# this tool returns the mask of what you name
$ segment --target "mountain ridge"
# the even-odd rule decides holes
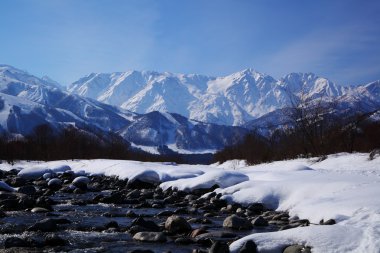
[[[360,87],[366,86],[347,87],[336,84],[328,79],[312,73],[291,73],[277,80],[269,75],[261,73],[251,68],[249,68],[232,74],[220,77],[191,74],[179,74],[167,72],[162,73],[151,71],[134,71],[92,74],[86,79],[81,79],[73,83],[68,89],[70,93],[88,97],[138,113],[147,113],[155,111],[178,113],[191,119],[218,124],[239,126],[275,110],[291,105],[292,100],[296,97],[305,96],[310,99],[324,96],[328,98],[337,98],[351,94],[363,92]]]
[[[118,134],[130,142],[136,141],[136,145],[165,146],[170,146],[180,150],[188,151],[217,150],[230,143],[236,143],[246,134],[247,130],[228,126],[216,126],[212,124],[192,121],[182,116],[159,112],[148,114],[137,114],[124,109],[102,103],[96,100],[69,93],[52,85],[44,80],[12,67],[7,66],[0,69],[0,101],[2,105],[0,109],[0,122],[2,132],[8,132],[25,136],[31,134],[36,126],[43,124],[48,124],[58,131],[68,125],[74,125],[80,128],[92,129],[106,133],[111,131]],[[163,136],[169,132],[172,138],[160,139],[153,138],[150,134],[144,136],[144,133],[154,133],[158,136]],[[166,128],[161,128],[161,121],[166,121]],[[155,117],[161,119],[156,121]],[[137,132],[135,126],[139,127]]]

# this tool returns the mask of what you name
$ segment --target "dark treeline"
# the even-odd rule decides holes
[[[44,161],[78,159],[124,159],[144,161],[172,162],[180,163],[184,160],[178,154],[158,155],[151,154],[131,148],[130,144],[117,135],[112,133],[97,133],[92,129],[88,131],[84,131],[73,127],[69,127],[58,132],[54,130],[48,125],[40,125],[35,128],[32,134],[25,137],[19,138],[6,134],[0,135],[0,159],[12,163],[18,160],[39,160]]]
[[[250,134],[240,143],[234,146],[229,146],[218,152],[214,156],[214,161],[223,162],[233,159],[239,159],[246,160],[249,164],[253,164],[300,157],[323,157],[329,154],[341,152],[369,152],[380,147],[380,122],[369,120],[369,118],[373,113],[364,114],[355,116],[348,119],[336,118],[329,116],[324,116],[320,111],[317,113],[302,113],[294,116],[294,120],[290,119],[293,124],[293,127],[283,130],[276,129],[269,138],[265,138],[258,134],[254,131]]]

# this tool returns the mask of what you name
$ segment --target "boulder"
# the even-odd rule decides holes
[[[20,193],[26,194],[29,195],[35,195],[37,191],[36,192],[36,188],[32,185],[24,185],[26,186],[22,186],[18,188],[17,192]]]
[[[80,177],[76,177],[72,182],[73,185],[78,188],[82,190],[86,190],[87,188],[87,186],[90,181],[90,180],[88,177],[84,176],[78,176]]]
[[[261,203],[252,203],[254,204],[250,204],[247,208],[247,210],[248,210],[255,214],[261,214],[263,212],[265,208],[263,204]]]
[[[214,242],[208,252],[211,253],[229,253],[230,251],[228,245],[224,242],[223,242],[218,241]]]
[[[251,221],[252,225],[255,226],[268,226],[268,221],[263,218],[262,216],[259,216],[257,217]]]
[[[140,217],[132,221],[131,227],[135,226],[139,226],[145,228],[147,232],[148,231],[156,232],[160,231],[160,228],[155,222],[143,219],[144,218]]]
[[[252,228],[252,224],[251,223],[248,219],[235,215],[231,215],[225,219],[223,223],[223,227],[232,229],[241,230],[247,230]]]
[[[173,216],[168,217],[165,223],[165,228],[168,232],[173,234],[186,233],[190,232],[192,229],[191,225],[183,218],[179,216],[175,215],[171,215]]]
[[[257,250],[257,246],[255,242],[251,240],[247,240],[249,241],[244,242],[243,246],[240,248],[239,253],[255,253],[259,252]]]
[[[137,232],[133,237],[134,240],[146,242],[166,242],[167,240],[167,239],[164,233],[160,232]]]
[[[54,191],[58,190],[62,187],[63,183],[60,179],[56,178],[52,178],[54,179],[49,180],[47,186],[48,184],[49,189],[53,190]]]

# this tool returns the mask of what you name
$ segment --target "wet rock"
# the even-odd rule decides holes
[[[36,188],[32,185],[24,185],[26,186],[22,186],[18,188],[17,192],[29,195],[35,195],[37,193]]]
[[[216,213],[212,212],[207,212],[209,213],[205,213],[204,216],[205,217],[215,217],[218,215]]]
[[[320,224],[323,225],[332,225],[336,224],[336,221],[334,219],[330,219],[326,221],[321,220]]]
[[[91,180],[87,177],[83,176],[78,176],[80,177],[76,177],[72,182],[73,185],[78,188],[82,190],[87,190],[87,186],[90,181]]]
[[[160,232],[137,232],[133,237],[134,240],[146,242],[166,242],[167,240],[167,239],[164,233]]]
[[[174,211],[175,214],[189,214],[189,210],[187,208],[183,207],[181,208],[179,208]],[[187,207],[187,202],[186,205]]]
[[[191,231],[192,229],[190,224],[185,219],[181,217],[176,215],[171,215],[173,216],[168,217],[165,223],[165,228],[168,232],[173,234],[186,233]]]
[[[28,181],[24,178],[20,177],[15,177],[11,179],[9,183],[14,187],[19,187],[24,186],[27,182]]]
[[[263,204],[261,203],[252,203],[254,204],[250,204],[247,208],[247,210],[248,210],[254,214],[257,215],[262,213],[263,212],[265,208]]]
[[[67,244],[67,241],[55,234],[47,234],[45,238],[45,245],[54,247],[57,246],[63,246]]]
[[[272,220],[268,222],[268,224],[273,225],[279,226],[283,226],[288,225],[288,222],[283,221],[279,220],[281,221],[276,220]]]
[[[139,232],[151,232],[150,229],[147,228],[139,225],[133,225],[135,226],[131,226],[128,230],[129,233],[133,235]]]
[[[86,190],[82,188],[78,188],[74,189],[73,193],[76,194],[82,194],[86,193]]]
[[[294,224],[295,223],[299,224],[308,225],[310,224],[309,220],[305,219],[300,219],[296,220],[290,220],[290,224]]]
[[[110,221],[110,222],[105,225],[105,226],[107,229],[110,228],[119,228],[119,224],[115,221]]]
[[[249,241],[244,242],[243,246],[240,248],[239,253],[255,253],[259,252],[257,250],[257,246],[255,242],[251,240],[247,240]]]
[[[144,228],[148,231],[156,232],[160,231],[160,228],[155,222],[143,219],[144,218],[141,217],[137,218],[132,222],[131,227],[134,226],[140,226]]]
[[[112,192],[110,196],[106,197],[103,197],[101,200],[101,202],[111,204],[122,204],[126,203],[125,201],[125,197],[122,193],[118,192]],[[130,204],[132,203],[127,203]]]
[[[0,200],[0,209],[5,210],[18,210],[20,208],[19,204],[19,200],[17,199],[6,199],[4,200]]]
[[[132,189],[152,189],[156,187],[157,186],[153,183],[149,182],[145,182],[139,179],[134,179],[127,182],[127,188]]]
[[[194,239],[187,237],[179,237],[181,238],[177,238],[175,241],[175,243],[180,244],[186,245],[191,244],[193,244],[195,242]]]
[[[164,205],[160,203],[153,203],[152,206],[152,208],[159,209],[164,207]]]
[[[256,218],[251,221],[253,222],[251,222],[253,226],[268,226],[268,221],[263,218],[262,216],[260,216],[256,217]]]
[[[58,228],[56,223],[53,219],[49,219],[49,218],[37,222],[33,225],[28,228],[27,230],[30,231],[34,231],[49,232],[53,232],[57,230]]]
[[[39,207],[41,207],[45,208],[49,210],[52,210],[52,205],[55,204],[56,204],[51,198],[44,196],[40,196],[42,197],[37,198],[36,203],[35,205]]]
[[[7,238],[4,242],[4,246],[5,248],[22,247],[29,247],[30,245],[26,240],[16,237],[9,237],[11,238]]]
[[[311,251],[310,247],[306,247],[302,245],[292,245],[287,247],[286,247],[283,252],[284,253],[311,253]]]
[[[247,230],[252,228],[252,225],[248,219],[240,217],[236,215],[231,215],[225,219],[223,223],[223,227],[228,228],[240,230]]]
[[[128,199],[133,198],[131,199],[139,198],[140,196],[140,191],[137,189],[132,190],[134,191],[129,192],[126,196],[126,198],[130,198]]]
[[[190,235],[190,237],[194,238],[200,235],[208,232],[206,228],[202,227],[198,228],[192,231]]]
[[[22,195],[24,196],[20,196],[18,203],[19,204],[19,208],[23,208],[23,209],[27,208],[31,208],[31,207],[35,206],[35,200],[30,196]]]
[[[199,239],[206,239],[204,238],[213,239],[229,239],[236,238],[237,236],[236,234],[222,231],[215,231],[211,232],[203,233],[197,236],[196,237],[197,241]]]
[[[207,252],[212,253],[229,253],[230,251],[228,246],[225,242],[215,241],[217,242],[213,243],[209,251]]]
[[[227,205],[227,201],[223,199],[213,198],[211,198],[210,201],[210,203],[214,205],[216,208],[220,208],[228,206]]]
[[[56,178],[54,178],[48,181],[48,185],[49,189],[54,190],[52,191],[56,191],[58,190],[62,187],[63,183],[60,179]]]
[[[141,192],[141,197],[145,199],[153,199],[154,193],[151,189],[142,189]]]
[[[139,216],[134,212],[131,210],[130,210],[126,213],[126,217],[133,218],[135,218]]]
[[[278,214],[274,216],[273,216],[272,220],[280,220],[284,221],[288,220],[289,216],[289,215],[285,213],[280,213],[282,214]]]

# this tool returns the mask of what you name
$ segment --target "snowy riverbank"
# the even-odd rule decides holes
[[[58,161],[45,163],[29,162],[22,162],[15,164],[12,168],[21,167],[28,173],[42,173],[55,168],[62,169],[62,165],[69,165],[73,171],[94,174],[116,175],[122,178],[137,178],[148,181],[157,182],[162,182],[160,186],[164,188],[175,187],[182,190],[187,190],[210,187],[217,183],[221,188],[214,190],[222,194],[225,199],[245,204],[256,202],[261,202],[271,208],[278,210],[287,210],[291,216],[308,219],[313,223],[317,223],[321,220],[335,219],[337,224],[330,226],[311,225],[277,232],[254,234],[241,239],[231,244],[230,249],[236,253],[245,240],[251,239],[255,241],[258,246],[259,252],[281,252],[285,245],[300,244],[312,247],[313,252],[377,252],[380,248],[380,176],[380,157],[369,162],[367,154],[338,154],[329,156],[326,160],[318,162],[314,159],[299,159],[287,161],[282,161],[252,166],[246,166],[243,162],[231,161],[221,165],[178,165],[158,163],[144,163],[132,161],[106,160],[92,160]],[[2,169],[12,169],[10,165],[2,164]]]

